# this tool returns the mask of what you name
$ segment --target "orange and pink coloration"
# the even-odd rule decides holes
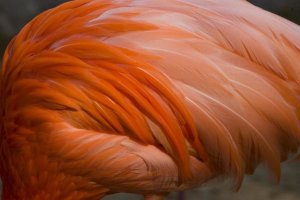
[[[3,200],[22,199],[26,200],[97,199],[113,193],[126,192],[141,194],[147,199],[161,199],[170,192],[199,186],[217,177],[229,177],[233,179],[234,187],[238,190],[245,174],[252,174],[259,163],[265,163],[278,180],[280,175],[280,162],[286,160],[289,153],[296,152],[300,139],[300,27],[277,16],[257,8],[244,0],[131,0],[118,1],[107,0],[74,0],[42,13],[25,26],[9,45],[4,56],[1,74],[0,109],[0,175],[3,181]]]

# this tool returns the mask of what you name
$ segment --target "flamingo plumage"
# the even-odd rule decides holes
[[[260,9],[243,0],[74,0],[42,13],[27,24],[11,42],[4,55],[1,74],[0,119],[0,175],[3,181],[3,200],[20,199],[50,200],[61,199],[100,199],[109,194],[123,192],[141,194],[147,199],[162,199],[167,193],[199,186],[217,177],[228,177],[232,179],[234,188],[239,188],[245,175],[251,174],[260,163],[265,163],[278,181],[280,176],[280,163],[288,158],[288,154],[297,152],[300,139],[300,27],[280,17]]]

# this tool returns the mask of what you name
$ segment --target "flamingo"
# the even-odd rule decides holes
[[[25,200],[100,199],[110,194],[122,192],[141,194],[147,200],[162,199],[169,193],[199,186],[217,178],[227,178],[231,180],[233,188],[238,190],[245,175],[252,174],[259,164],[263,163],[279,182],[280,175],[280,163],[296,152],[300,142],[300,29],[298,25],[256,7],[244,0],[73,0],[42,13],[28,23],[9,44],[3,58],[3,67],[1,71],[0,112],[0,175],[3,182],[3,200]]]

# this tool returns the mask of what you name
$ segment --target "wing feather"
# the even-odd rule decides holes
[[[221,0],[130,0],[126,1],[76,0],[65,4],[41,15],[28,24],[12,42],[4,56],[4,67],[2,72],[1,85],[7,85],[5,92],[9,94],[9,89],[25,80],[31,79],[34,84],[40,83],[42,88],[47,88],[53,95],[49,95],[39,87],[35,88],[28,82],[20,96],[31,96],[17,106],[37,106],[36,99],[50,99],[48,103],[41,106],[45,109],[56,110],[65,122],[77,129],[84,129],[110,135],[124,135],[144,146],[148,145],[166,153],[174,159],[178,165],[178,171],[183,181],[190,180],[195,174],[192,167],[194,158],[210,167],[213,173],[234,176],[238,187],[245,173],[252,173],[258,164],[262,162],[267,163],[276,176],[280,176],[280,161],[286,160],[288,153],[296,151],[300,140],[300,67],[300,27],[270,13],[257,8],[245,1]],[[100,156],[107,158],[109,153],[118,155],[118,147]],[[97,146],[96,142],[91,144],[92,149]],[[150,163],[155,161],[147,155]],[[36,91],[25,95],[31,89]]]

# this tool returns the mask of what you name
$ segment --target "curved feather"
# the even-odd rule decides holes
[[[220,0],[130,0],[126,1],[96,0],[75,0],[43,13],[26,25],[10,44],[4,56],[1,77],[1,110],[2,114],[0,155],[4,158],[0,165],[1,176],[4,180],[4,193],[9,199],[13,186],[20,184],[20,195],[48,199],[47,191],[56,190],[52,197],[63,199],[65,194],[58,190],[59,182],[69,186],[66,190],[71,198],[97,198],[111,192],[134,192],[146,195],[184,189],[201,184],[217,176],[231,176],[236,180],[235,188],[239,187],[245,174],[252,173],[259,163],[266,163],[278,179],[280,175],[280,162],[287,159],[289,153],[295,152],[299,146],[300,132],[300,67],[300,28],[295,24],[253,6],[246,1]],[[51,173],[56,174],[59,181],[45,189],[44,194],[38,189]],[[27,177],[23,181],[19,178],[24,171]],[[40,174],[40,168],[48,168],[47,172]],[[22,163],[23,168],[17,167],[16,162]],[[68,180],[78,185],[68,184]]]

